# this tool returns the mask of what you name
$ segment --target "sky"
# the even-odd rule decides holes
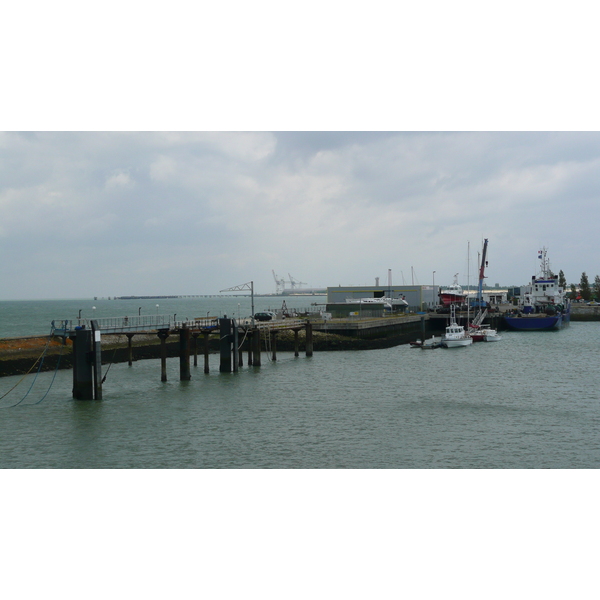
[[[0,133],[0,241],[3,259],[0,267],[1,299],[72,298],[99,296],[215,294],[226,288],[253,281],[257,293],[275,293],[274,277],[299,280],[309,287],[373,285],[376,277],[387,282],[390,269],[393,283],[450,285],[456,272],[461,283],[475,282],[478,256],[485,238],[489,239],[487,285],[524,285],[539,268],[538,249],[546,246],[553,270],[563,270],[568,282],[578,282],[584,270],[592,280],[600,271],[600,260],[593,248],[600,211],[600,134],[596,132],[385,132],[261,131],[229,132],[46,132]]]

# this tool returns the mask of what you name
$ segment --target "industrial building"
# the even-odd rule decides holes
[[[348,303],[347,300],[356,300],[366,298],[381,298],[404,299],[408,305],[405,309],[410,312],[421,312],[435,307],[438,303],[438,295],[439,287],[430,285],[377,285],[373,286],[340,286],[327,288],[327,312],[348,314],[357,311],[357,305]],[[373,308],[366,305],[359,305],[362,310]]]

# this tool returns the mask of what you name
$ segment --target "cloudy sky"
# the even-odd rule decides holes
[[[59,298],[128,295],[208,294],[253,280],[258,293],[275,292],[273,273],[317,287],[373,284],[377,276],[385,282],[391,268],[393,283],[431,283],[450,284],[456,272],[463,284],[474,271],[484,237],[489,239],[488,284],[524,285],[538,268],[537,251],[547,245],[553,269],[563,270],[569,282],[578,282],[584,270],[593,279],[600,269],[594,248],[599,208],[600,134],[594,78],[595,30],[583,7],[565,13],[556,3],[508,4],[502,14],[473,2],[418,7],[382,2],[368,12],[337,3],[306,4],[304,11],[273,9],[278,3],[237,4],[208,8],[182,2],[172,11],[140,11],[136,3],[107,3],[119,12],[72,13],[66,1],[40,11],[24,39],[18,27],[10,28],[0,43],[6,57],[0,133],[0,299]],[[12,22],[28,22],[27,5],[10,7]],[[86,16],[85,34],[77,23]]]
[[[489,283],[522,285],[535,273],[538,248],[547,245],[553,268],[563,270],[569,282],[578,281],[583,270],[592,278],[600,272],[598,253],[593,251],[600,214],[600,133],[353,133],[349,132],[93,133],[10,133],[0,135],[0,191],[3,299],[54,298],[125,295],[209,294],[253,279],[257,292],[274,292],[273,269],[279,277],[293,277],[313,287],[373,284],[376,276],[385,282],[390,268],[394,282],[432,283],[448,284],[457,271],[466,282],[468,247],[473,278],[483,238],[489,238]]]

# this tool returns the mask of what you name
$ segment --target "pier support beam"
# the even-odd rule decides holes
[[[276,362],[277,360],[277,332],[275,331],[271,331],[273,332],[270,332],[271,345],[272,355],[272,361]]]
[[[258,328],[254,328],[252,334],[253,358],[253,366],[261,367],[261,342],[260,331]]]
[[[167,378],[166,361],[167,357],[166,340],[169,336],[169,331],[166,329],[160,329],[157,334],[161,342],[161,382],[166,382]]]
[[[225,317],[219,319],[220,343],[220,365],[219,370],[223,373],[229,373],[232,371],[231,348],[231,320]]]
[[[313,356],[313,329],[311,323],[306,323],[306,356],[309,357]]]
[[[294,356],[297,357],[299,356],[299,331],[298,329],[294,329]]]
[[[210,333],[206,330],[204,333],[204,373],[207,374],[209,373],[209,337]]]
[[[193,367],[197,367],[198,344],[198,342],[199,332],[193,332],[192,335],[194,342],[194,354]]]
[[[71,338],[73,342],[73,398],[81,400],[92,400],[94,396],[92,357],[92,331],[85,329],[77,329],[74,337]]]
[[[253,331],[249,331],[246,336],[248,341],[247,340],[248,355],[247,362],[248,366],[253,366],[253,355],[254,337],[254,333]]]
[[[93,339],[92,340],[92,360],[93,374],[94,396],[94,400],[102,400],[102,372],[101,339],[101,330],[100,332],[96,319],[91,321]]]
[[[132,339],[134,335],[134,333],[126,333],[126,335],[128,339],[128,366],[132,367],[133,358]]]
[[[232,319],[231,323],[232,327],[232,332],[231,336],[233,355],[233,371],[238,373],[239,367],[239,350],[238,346],[239,342],[238,328],[236,320]]]
[[[187,325],[184,324],[179,333],[179,347],[180,369],[180,381],[188,381],[191,379],[190,368],[190,331]]]

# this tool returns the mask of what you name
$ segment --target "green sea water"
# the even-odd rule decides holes
[[[262,367],[242,367],[238,373],[222,374],[218,372],[218,356],[211,356],[211,372],[205,375],[202,365],[192,369],[192,381],[179,382],[179,359],[168,360],[168,382],[160,382],[160,360],[151,360],[112,365],[103,388],[102,402],[73,400],[71,370],[30,375],[0,401],[0,468],[252,469],[597,469],[600,465],[600,377],[597,365],[600,323],[575,323],[560,332],[503,332],[503,339],[495,344],[478,343],[466,348],[424,351],[404,345],[382,350],[317,352],[311,358],[280,352],[275,363],[264,354]],[[37,323],[53,318],[72,318],[79,301],[45,308],[24,303],[27,315],[42,315]],[[190,318],[218,310],[213,299],[188,299],[173,307],[184,314],[187,301]],[[21,377],[0,378],[0,397],[18,382]],[[239,299],[228,299],[226,310],[235,313]],[[278,306],[265,301],[260,309]],[[105,310],[99,301],[95,310]]]

